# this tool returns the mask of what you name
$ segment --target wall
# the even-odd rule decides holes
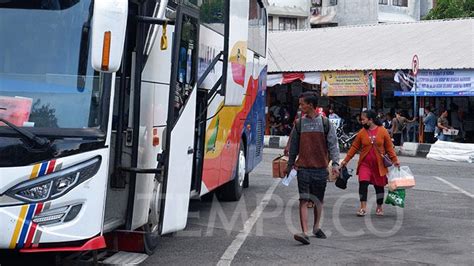
[[[286,6],[293,7],[293,6],[305,8],[309,10],[310,2],[310,0],[268,0],[268,1],[270,5],[281,6]]]
[[[337,15],[336,15],[339,26],[352,25],[368,24],[372,24],[377,23],[378,19],[378,0],[338,0],[337,11]]]
[[[286,16],[278,15],[269,13],[268,15],[273,17],[273,28],[268,30],[279,30],[279,17],[291,17],[297,19],[297,29],[305,29],[310,28],[309,22],[310,10],[310,6],[311,0],[268,0],[270,6],[294,8],[303,9],[307,15],[307,17],[303,17],[299,16],[297,17],[290,14]]]
[[[429,12],[433,7],[433,0],[420,0],[420,17],[422,18],[428,14]]]
[[[391,5],[392,0],[389,0],[389,5],[379,5],[379,12],[384,12],[388,13],[401,14],[407,15],[411,17],[415,20],[420,20],[420,0],[408,0],[408,6],[406,7],[395,6]],[[421,1],[426,2],[425,0],[421,0]]]

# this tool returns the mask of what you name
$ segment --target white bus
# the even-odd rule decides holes
[[[0,0],[0,162],[0,249],[16,249],[22,252],[79,251],[105,248],[112,232],[142,232],[146,251],[153,249],[153,236],[171,233],[186,228],[189,200],[213,193],[221,200],[239,200],[243,188],[249,185],[249,172],[262,160],[266,79],[266,4],[259,0],[185,0],[138,1],[116,0],[38,0],[24,1]]]

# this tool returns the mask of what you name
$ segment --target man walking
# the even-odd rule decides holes
[[[425,114],[423,118],[424,130],[424,142],[427,143],[434,143],[434,134],[437,122],[437,118],[436,117],[431,111],[431,110],[430,106],[426,106],[424,109]]]
[[[335,127],[324,117],[316,113],[314,108],[318,106],[318,97],[313,93],[303,93],[299,99],[299,106],[301,111],[306,115],[297,120],[290,137],[290,147],[287,173],[296,165],[298,186],[300,200],[299,207],[299,211],[302,233],[294,235],[294,239],[304,244],[309,244],[310,242],[308,235],[308,204],[311,202],[315,203],[314,212],[314,224],[312,230],[312,234],[318,238],[326,238],[319,224],[322,213],[323,202],[326,186],[328,173],[327,168],[330,158],[333,163],[333,174],[338,175],[339,150]]]

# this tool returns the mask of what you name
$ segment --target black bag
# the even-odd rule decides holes
[[[349,173],[347,167],[346,168],[345,166],[341,168],[341,170],[340,174],[336,180],[335,184],[336,186],[337,187],[344,190],[345,189],[347,188],[347,182],[352,175]]]

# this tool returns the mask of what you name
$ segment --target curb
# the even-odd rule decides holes
[[[289,139],[289,137],[287,136],[281,136],[265,135],[264,138],[264,147],[267,148],[285,148]]]
[[[421,157],[425,158],[429,152],[432,144],[422,144],[409,142],[405,142],[402,146],[396,146],[395,149],[397,155],[412,157]],[[264,148],[285,148],[287,144],[289,137],[287,136],[282,136],[264,135]]]

